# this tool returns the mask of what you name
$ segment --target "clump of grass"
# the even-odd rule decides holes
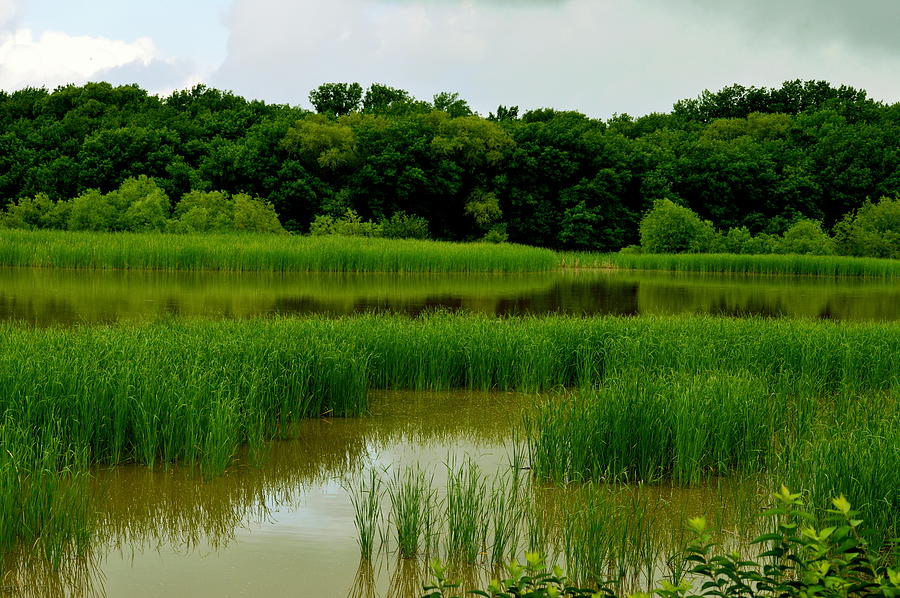
[[[348,489],[354,510],[354,522],[357,532],[357,536],[362,558],[367,561],[371,560],[374,551],[375,541],[381,520],[381,501],[383,493],[383,484],[375,469],[371,469],[365,479],[358,485],[351,484]]]
[[[552,270],[559,264],[556,254],[550,250],[511,244],[473,243],[455,243],[432,241],[325,236],[306,237],[252,234],[236,234],[170,235],[154,233],[93,233],[64,231],[5,231],[0,240],[0,266],[15,266],[96,269],[212,270],[286,272],[518,272]]]
[[[484,477],[475,463],[470,459],[457,468],[448,463],[448,475],[446,493],[447,535],[446,548],[447,554],[453,555],[469,564],[474,564],[483,550],[487,534],[487,496]]]
[[[531,461],[534,474],[540,479],[562,482],[598,479],[648,481],[670,478],[682,483],[693,483],[737,470],[754,470],[763,466],[771,443],[774,422],[768,419],[771,402],[764,384],[754,377],[743,374],[715,373],[650,377],[637,372],[609,380],[598,391],[587,391],[570,398],[545,401],[529,419]]]
[[[399,556],[404,559],[409,559],[428,552],[433,538],[436,498],[431,481],[420,467],[406,469],[403,473],[397,469],[387,485],[387,493],[390,503],[391,521],[394,527]]]

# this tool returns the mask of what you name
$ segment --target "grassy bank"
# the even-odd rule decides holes
[[[251,234],[241,235],[184,235],[145,233],[98,233],[43,231],[26,232],[8,230],[0,234],[0,266],[11,266],[95,269],[214,270],[281,272],[514,272],[550,270],[559,266],[557,257],[553,251],[519,245],[480,243],[463,244],[432,241],[396,240],[330,236],[308,237]]]
[[[735,273],[742,274],[808,275],[834,277],[844,276],[889,279],[900,278],[900,260],[835,256],[789,255],[696,254],[620,254],[598,255],[592,259],[589,254],[572,254],[570,261],[574,264],[582,264],[586,267],[603,267],[609,264],[613,267],[625,269]]]
[[[796,435],[791,453],[770,444],[789,424],[827,432],[828,420],[818,417],[820,397],[864,397],[896,398],[900,385],[900,329],[896,325],[702,318],[508,318],[439,314],[414,319],[396,316],[225,321],[166,321],[138,326],[32,329],[0,325],[0,412],[4,431],[0,444],[0,545],[32,540],[48,531],[69,537],[78,512],[77,493],[64,493],[69,478],[44,473],[70,470],[75,476],[91,464],[195,462],[208,474],[224,471],[240,445],[258,446],[304,416],[363,414],[368,388],[544,390],[561,387],[582,387],[586,393],[621,393],[622,402],[585,400],[570,410],[555,404],[561,420],[549,412],[543,426],[566,425],[566,417],[586,437],[600,421],[614,421],[623,435],[677,423],[696,426],[705,443],[649,457],[643,471],[675,471],[674,478],[687,480],[762,460],[771,452],[788,458],[789,471],[800,471],[839,445],[816,443],[813,435]],[[841,453],[848,475],[869,458],[865,441],[854,451]],[[890,432],[890,421],[874,420],[854,438]],[[544,469],[568,478],[591,476],[549,461]],[[895,436],[886,436],[879,468],[890,466],[897,457],[889,450]],[[807,487],[827,487],[824,477],[805,480]],[[857,418],[837,419],[844,431],[857,424]],[[675,435],[660,446],[677,445],[690,436]],[[636,372],[650,386],[630,388]],[[589,463],[588,473],[610,469]],[[872,402],[859,402],[860,409],[874,410]],[[841,414],[841,404],[831,403],[831,413]],[[620,448],[627,453],[630,441],[624,436]],[[631,467],[614,461],[613,471]],[[894,479],[882,476],[877,489]],[[50,518],[48,511],[73,514]],[[667,455],[679,455],[670,466]]]
[[[900,277],[900,261],[887,259],[793,255],[682,254],[602,254],[582,252],[555,252],[551,250],[512,244],[466,243],[331,236],[306,237],[256,234],[218,234],[184,235],[153,233],[107,233],[5,230],[0,237],[0,266],[56,268],[189,271],[212,270],[248,272],[533,272],[567,268],[602,268],[755,274],[839,276],[893,279]]]

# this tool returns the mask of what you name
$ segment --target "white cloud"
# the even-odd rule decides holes
[[[157,58],[157,51],[151,39],[141,38],[131,42],[86,36],[73,36],[60,32],[45,32],[35,39],[30,29],[20,29],[13,32],[0,35],[0,89],[15,89],[27,86],[53,86],[69,83],[81,83],[88,80],[101,71],[130,64],[147,66]]]
[[[13,0],[0,0],[0,31],[2,31],[13,26],[16,22],[21,12],[21,1]]]
[[[784,11],[776,28],[763,19],[740,19],[708,0],[567,0],[561,1],[439,0],[236,0],[228,19],[230,31],[227,59],[209,82],[245,95],[304,105],[309,91],[325,81],[379,82],[403,88],[426,100],[439,91],[458,91],[483,113],[501,104],[529,107],[548,106],[577,109],[598,117],[621,111],[635,114],[669,109],[674,101],[737,82],[749,85],[778,85],[786,79],[825,79],[837,84],[846,83],[869,90],[877,99],[900,100],[900,79],[896,78],[899,54],[855,43],[852,35],[827,37],[824,32],[816,36],[796,35],[809,15]]]

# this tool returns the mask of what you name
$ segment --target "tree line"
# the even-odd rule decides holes
[[[309,93],[314,110],[254,101],[201,85],[160,98],[134,85],[115,87],[106,83],[0,92],[0,224],[9,227],[43,227],[118,230],[202,230],[234,228],[236,205],[247,230],[272,229],[272,212],[286,230],[303,233],[327,230],[348,223],[374,223],[383,229],[448,240],[487,238],[563,249],[616,250],[641,241],[641,220],[659,199],[687,208],[722,231],[739,230],[753,237],[783,234],[801,220],[813,220],[828,233],[868,202],[900,196],[900,103],[890,105],[870,99],[864,91],[819,81],[794,81],[777,88],[733,86],[677,102],[670,112],[634,117],[622,113],[605,120],[548,108],[520,112],[517,106],[500,106],[489,115],[477,115],[457,93],[444,92],[425,102],[402,90],[379,84],[327,83]],[[138,187],[157,198],[140,206],[147,214],[137,217]],[[70,218],[76,204],[84,217]],[[219,218],[211,213],[220,208],[229,215]],[[93,218],[94,208],[106,216]]]

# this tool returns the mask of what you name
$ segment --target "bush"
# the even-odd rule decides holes
[[[780,246],[780,253],[808,255],[833,255],[835,251],[834,241],[822,230],[820,222],[807,219],[798,221],[791,226],[784,234]]]
[[[7,207],[6,212],[0,214],[0,228],[32,230],[42,228],[47,228],[48,216],[52,212],[54,204],[45,193],[40,193],[32,197],[22,198]]]
[[[835,226],[834,233],[838,249],[841,254],[862,257],[872,257],[900,259],[900,198],[891,199],[883,198],[877,204],[868,201],[854,213],[848,214]]]
[[[403,211],[399,211],[394,213],[391,217],[382,219],[380,223],[381,232],[381,236],[385,238],[396,239],[427,239],[429,236],[429,229],[427,220],[421,216],[410,215]]]
[[[380,237],[382,232],[380,225],[369,221],[363,221],[359,215],[352,209],[347,209],[343,217],[337,218],[327,215],[316,216],[310,226],[310,234],[314,236],[333,235],[360,237]]]
[[[698,215],[688,208],[677,205],[667,199],[660,199],[655,202],[653,207],[640,222],[640,235],[642,250],[647,253],[697,253],[708,252],[716,248],[716,232],[711,222],[700,219]]]
[[[505,243],[508,239],[508,235],[506,231],[506,223],[500,223],[492,226],[483,237],[481,241],[493,243]]]

